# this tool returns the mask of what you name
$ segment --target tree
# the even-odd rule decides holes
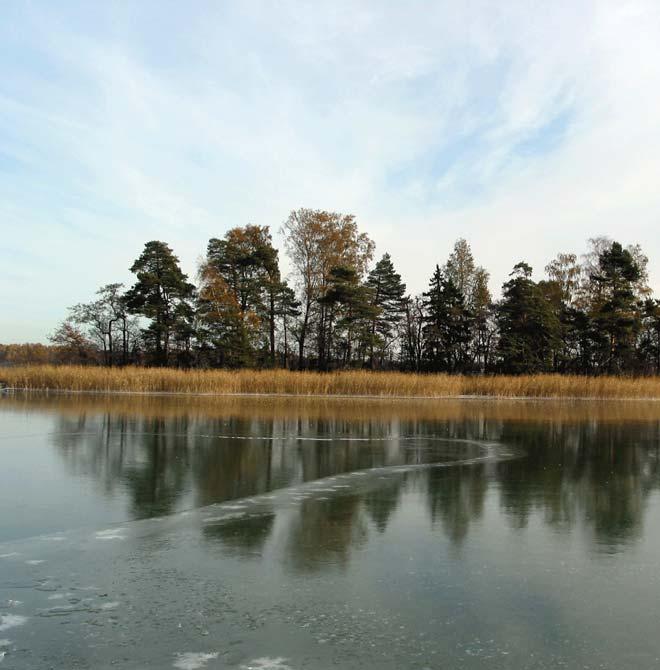
[[[316,317],[318,364],[323,368],[327,354],[327,332],[326,307],[319,301],[325,295],[332,269],[341,266],[354,269],[357,275],[361,279],[373,254],[374,244],[365,233],[359,233],[354,216],[331,212],[301,208],[291,212],[281,231],[285,237],[285,246],[293,266],[295,281],[301,303],[301,321],[298,328],[299,364],[301,368],[304,364],[305,349],[314,316]]]
[[[424,318],[424,301],[422,296],[418,296],[412,297],[408,296],[405,300],[404,305],[404,318],[402,326],[402,361],[405,368],[414,371],[420,371],[422,367],[424,348],[423,328],[425,323]]]
[[[578,296],[579,306],[587,311],[591,310],[601,297],[599,293],[601,286],[591,278],[599,273],[600,256],[606,251],[610,250],[613,243],[611,238],[603,236],[588,239],[589,249],[583,256],[581,268],[582,280]],[[648,282],[648,258],[643,252],[639,244],[627,245],[626,249],[639,270],[639,277],[631,284],[635,296],[638,300],[642,300],[649,296],[651,292]]]
[[[501,371],[514,374],[546,372],[552,369],[554,353],[558,343],[559,323],[546,287],[537,285],[531,278],[532,268],[525,261],[516,265],[510,275],[511,279],[503,285],[503,297],[497,308],[497,321],[499,333],[498,352]]]
[[[283,357],[284,367],[289,369],[289,341],[288,337],[290,330],[290,319],[295,319],[301,315],[300,303],[297,299],[293,290],[286,282],[281,282],[276,293],[275,307],[276,315],[281,319],[282,327],[284,352]]]
[[[493,343],[497,330],[495,322],[491,294],[488,286],[489,280],[489,274],[483,267],[477,267],[473,278],[471,306],[473,319],[472,328],[472,344],[473,362],[479,371],[484,372],[489,368]]]
[[[271,366],[275,364],[276,300],[281,284],[277,249],[272,246],[272,238],[267,226],[250,225],[230,229],[222,239],[213,238],[209,241],[204,266],[213,267],[218,276],[224,280],[228,291],[232,293],[239,309],[235,316],[243,322],[238,327],[248,328],[262,332],[264,342],[259,342],[259,338],[245,335],[240,339],[244,344],[252,346],[254,350],[244,352],[238,357],[243,360],[252,360],[259,349],[268,347]],[[201,276],[212,277],[202,269]]]
[[[108,315],[108,334],[110,358],[110,364],[116,363],[114,340],[115,330],[121,338],[121,358],[120,362],[124,365],[128,364],[131,346],[135,344],[136,335],[138,330],[137,320],[130,317],[126,301],[126,297],[122,292],[124,285],[120,283],[113,283],[102,286],[97,293]]]
[[[387,252],[369,274],[366,283],[369,293],[373,310],[373,316],[371,320],[369,352],[369,364],[372,369],[376,366],[375,352],[377,351],[381,366],[384,358],[399,334],[399,323],[405,310],[405,297],[406,285],[402,282],[400,274],[396,273],[390,256]]]
[[[326,291],[320,302],[326,310],[327,347],[328,355],[325,365],[331,360],[334,345],[338,345],[337,357],[344,366],[350,365],[353,359],[355,341],[369,347],[370,325],[378,310],[373,306],[369,288],[360,284],[357,273],[352,267],[338,266],[331,270]]]
[[[443,269],[445,277],[452,282],[462,296],[464,306],[473,316],[470,341],[467,355],[475,367],[480,370],[485,370],[490,356],[490,351],[495,330],[492,315],[491,295],[488,287],[489,273],[482,267],[476,265],[469,243],[464,238],[459,238],[455,243],[454,247]]]
[[[211,356],[215,365],[231,367],[249,366],[254,364],[254,352],[261,338],[259,330],[259,318],[255,312],[243,310],[235,291],[231,288],[216,266],[210,263],[202,264],[199,272],[200,286],[198,305],[198,338],[203,351],[208,343],[212,348]]]
[[[195,291],[194,286],[187,281],[187,276],[181,271],[178,259],[166,243],[159,241],[146,242],[143,252],[130,268],[137,277],[137,281],[126,294],[126,306],[133,313],[143,316],[152,322],[143,331],[146,341],[152,345],[154,353],[153,360],[157,365],[167,365],[170,361],[170,347],[173,336],[190,336],[193,311],[191,304]]]
[[[464,369],[467,361],[470,338],[471,315],[465,304],[463,297],[451,278],[446,277],[437,265],[430,282],[428,291],[424,293],[425,324],[423,329],[425,358],[431,369],[452,372],[457,372]]]
[[[86,326],[88,337],[98,345],[103,352],[103,362],[107,365],[111,365],[113,357],[113,341],[112,337],[113,321],[113,316],[104,300],[97,300],[89,303],[79,303],[69,308],[70,313],[68,320],[77,326]]]
[[[81,330],[77,328],[69,321],[65,320],[49,338],[50,342],[58,348],[60,356],[61,362],[79,364],[98,363],[97,350],[94,345],[85,335]]]
[[[85,327],[88,337],[99,346],[103,353],[103,362],[110,367],[116,363],[128,364],[129,350],[135,339],[138,327],[136,320],[129,315],[125,296],[122,292],[123,284],[119,283],[106,284],[96,291],[97,299],[88,303],[80,303],[69,308],[69,313],[68,321],[72,324]],[[117,337],[121,338],[121,349],[118,354],[115,344]]]
[[[545,266],[545,270],[550,280],[556,282],[560,287],[562,300],[568,305],[573,305],[579,297],[580,288],[582,281],[583,270],[581,265],[578,263],[576,254],[568,253],[559,253],[555,259]]]
[[[655,374],[660,374],[660,300],[648,298],[644,304],[642,316],[642,333],[640,345],[640,353],[642,357],[642,364],[645,371]]]
[[[470,246],[465,239],[459,238],[455,243],[454,248],[447,261],[443,269],[445,277],[452,282],[459,292],[463,297],[465,303],[469,304],[473,294],[476,270],[477,270],[471,250]]]
[[[593,293],[597,297],[592,307],[592,318],[600,336],[599,349],[599,361],[601,369],[609,373],[621,372],[632,367],[637,334],[640,330],[641,315],[635,292],[635,287],[641,276],[640,268],[628,249],[624,249],[620,243],[614,241],[610,247],[602,250],[599,256],[598,264],[590,278],[597,290]]]

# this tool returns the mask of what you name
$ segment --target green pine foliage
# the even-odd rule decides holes
[[[584,375],[617,374],[660,374],[660,301],[654,298],[648,285],[648,259],[638,245],[625,246],[603,237],[592,238],[587,254],[560,253],[546,267],[546,279],[534,280],[532,268],[524,261],[516,265],[495,301],[489,288],[490,274],[477,264],[467,241],[459,238],[444,265],[436,264],[425,293],[411,296],[388,252],[371,266],[374,244],[365,233],[360,233],[354,216],[303,208],[292,213],[281,230],[290,262],[289,275],[285,277],[268,227],[252,225],[231,228],[221,237],[211,239],[199,267],[197,287],[190,283],[172,249],[163,241],[149,241],[131,267],[137,279],[127,291],[118,283],[101,286],[92,302],[75,305],[52,339],[78,361],[111,365],[141,364],[188,367],[280,367],[328,371],[342,369],[406,370],[458,374],[511,374],[560,373]]]

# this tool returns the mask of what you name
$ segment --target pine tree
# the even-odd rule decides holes
[[[159,365],[168,365],[170,361],[170,351],[172,342],[184,332],[189,333],[193,317],[193,309],[191,304],[195,291],[194,286],[187,281],[187,276],[181,271],[178,259],[166,243],[159,241],[146,242],[143,252],[130,268],[137,276],[137,281],[126,295],[127,309],[152,321],[143,332],[145,341],[153,347],[153,362]]]
[[[605,248],[600,254],[597,267],[590,278],[597,288],[598,298],[593,306],[591,316],[600,335],[598,348],[600,369],[609,373],[621,372],[633,368],[636,338],[639,332],[641,316],[638,302],[635,295],[635,285],[640,280],[641,272],[630,251],[617,242],[613,242],[609,248]]]
[[[320,301],[325,310],[326,330],[326,346],[329,358],[324,363],[329,364],[333,349],[336,349],[337,357],[344,366],[350,365],[354,357],[355,345],[366,342],[372,320],[377,313],[370,300],[370,290],[359,282],[358,274],[352,267],[338,266],[331,270],[325,294]]]
[[[249,350],[231,353],[233,359],[255,362],[259,352],[268,352],[268,357],[272,366],[275,362],[276,298],[280,280],[278,253],[272,244],[272,240],[268,227],[250,225],[229,229],[223,239],[214,238],[209,241],[204,266],[214,268],[215,272],[225,282],[227,290],[232,294],[239,310],[233,316],[239,320],[232,328],[237,332],[242,328],[246,330],[234,344],[241,342]],[[218,278],[210,274],[214,281]]]
[[[642,321],[642,333],[640,345],[640,353],[642,357],[642,364],[645,372],[656,374],[660,374],[660,300],[650,298],[645,301],[643,310]]]
[[[290,355],[289,348],[289,334],[291,331],[290,320],[299,317],[301,313],[301,303],[298,301],[292,288],[285,281],[280,283],[277,289],[275,300],[275,305],[276,315],[281,319],[283,339],[283,359],[284,367],[288,369],[290,367],[289,362]],[[294,336],[298,335],[294,330]]]
[[[376,357],[382,367],[383,360],[391,348],[399,333],[399,325],[405,310],[405,299],[406,285],[402,282],[400,274],[395,271],[390,255],[386,253],[369,274],[366,285],[370,293],[371,305],[374,310],[374,315],[371,321],[369,349],[369,364],[371,368],[376,367]]]
[[[418,296],[412,297],[408,296],[405,300],[404,307],[404,314],[402,326],[402,346],[401,357],[404,367],[409,370],[418,371],[422,369],[424,354],[424,333],[423,331],[425,323],[424,312],[424,300],[423,296]]]

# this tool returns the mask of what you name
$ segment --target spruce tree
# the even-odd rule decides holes
[[[428,291],[423,294],[424,298],[425,324],[423,330],[425,359],[430,369],[452,372],[463,371],[466,367],[470,337],[471,314],[467,308],[463,297],[451,278],[446,277],[437,265],[430,282]]]

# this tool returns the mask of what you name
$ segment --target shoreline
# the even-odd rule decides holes
[[[564,396],[537,396],[525,395],[517,396],[468,394],[458,395],[418,396],[404,395],[346,394],[274,393],[178,391],[147,391],[104,389],[75,389],[16,387],[0,387],[0,393],[21,393],[45,395],[68,395],[142,397],[231,398],[258,399],[279,398],[343,400],[394,401],[465,401],[472,402],[476,401],[499,402],[505,401],[520,402],[570,402],[585,403],[592,402],[607,403],[618,402],[633,403],[637,402],[648,403],[660,403],[660,397],[655,396],[645,397]]]

